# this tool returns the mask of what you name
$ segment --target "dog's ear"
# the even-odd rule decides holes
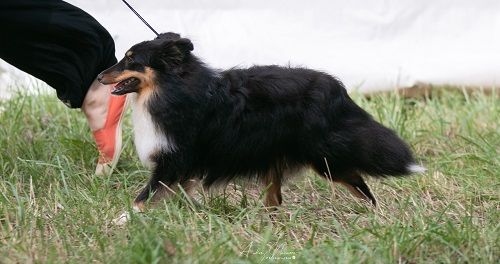
[[[166,40],[176,40],[180,39],[180,35],[176,33],[172,32],[168,32],[166,33],[162,33],[158,35],[155,39]]]
[[[169,39],[163,42],[161,46],[161,50],[160,57],[162,61],[168,65],[172,66],[181,64],[193,49],[193,45],[189,39],[184,38],[180,38],[176,40]]]
[[[187,52],[193,51],[194,47],[192,43],[189,39],[185,38],[181,38],[176,41],[175,40],[175,45],[184,53],[189,53]]]

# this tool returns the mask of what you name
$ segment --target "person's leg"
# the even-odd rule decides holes
[[[81,108],[87,119],[91,131],[96,131],[104,127],[108,110],[108,103],[111,96],[108,85],[104,85],[95,80],[90,87],[86,94]]]
[[[118,160],[121,153],[122,145],[122,130],[121,125],[123,116],[125,112],[126,100],[126,96],[114,96],[110,94],[111,85],[104,85],[95,80],[87,92],[81,108],[87,119],[87,121],[94,137],[99,152],[99,156],[95,171],[96,175],[105,175],[111,173]]]
[[[121,130],[120,126],[122,114],[124,109],[125,97],[119,97],[111,96],[109,87],[102,85],[95,81],[96,76],[103,70],[116,63],[114,41],[107,31],[92,17],[80,9],[62,1],[14,0],[5,0],[0,3],[0,36],[0,58],[20,69],[44,81],[56,90],[58,98],[70,108],[82,108],[95,138],[100,155],[96,171],[99,175],[110,170],[103,170],[103,165],[113,165],[118,160],[121,144]]]

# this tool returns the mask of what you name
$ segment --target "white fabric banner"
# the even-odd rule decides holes
[[[127,0],[158,32],[173,31],[191,39],[195,47],[194,52],[212,67],[222,69],[236,66],[245,67],[257,64],[274,64],[300,66],[321,70],[336,76],[344,82],[348,89],[358,89],[362,91],[410,86],[417,82],[440,84],[485,86],[497,86],[500,79],[500,0],[494,0],[377,0],[355,1],[325,0],[308,1],[288,0]],[[141,41],[154,38],[154,34],[119,0],[70,0],[69,2],[88,12],[104,25],[115,39],[118,60],[130,46]],[[0,71],[4,81],[0,85],[0,92],[7,80],[12,80],[13,71],[3,62],[0,67],[8,71]],[[13,76],[22,76],[17,71]]]

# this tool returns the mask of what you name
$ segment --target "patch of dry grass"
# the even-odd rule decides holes
[[[341,186],[332,185],[307,170],[284,187],[284,205],[270,217],[261,202],[262,194],[259,187],[251,184],[232,185],[213,195],[196,195],[202,206],[194,206],[183,195],[164,202],[144,214],[133,214],[130,224],[122,228],[110,223],[125,208],[129,209],[131,200],[148,177],[148,172],[141,167],[133,150],[129,129],[125,134],[125,150],[117,171],[111,177],[99,178],[92,174],[97,154],[83,117],[76,111],[69,111],[51,95],[29,96],[20,94],[7,101],[0,101],[0,123],[0,263],[56,262],[139,263],[283,263],[287,262],[370,263],[498,263],[500,256],[499,148],[500,140],[498,96],[494,89],[489,95],[479,92],[467,93],[457,90],[417,99],[405,99],[394,94],[377,95],[370,98],[354,95],[355,100],[382,122],[395,130],[410,143],[418,158],[428,169],[426,174],[401,179],[393,178],[382,181],[367,179],[379,203],[377,209],[353,197]]]

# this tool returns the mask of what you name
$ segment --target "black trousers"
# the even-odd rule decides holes
[[[0,58],[27,73],[41,79],[56,90],[58,98],[70,107],[77,108],[81,106],[89,87],[98,74],[103,70],[116,63],[114,41],[108,32],[91,16],[80,9],[63,1],[55,0],[0,0]]]

